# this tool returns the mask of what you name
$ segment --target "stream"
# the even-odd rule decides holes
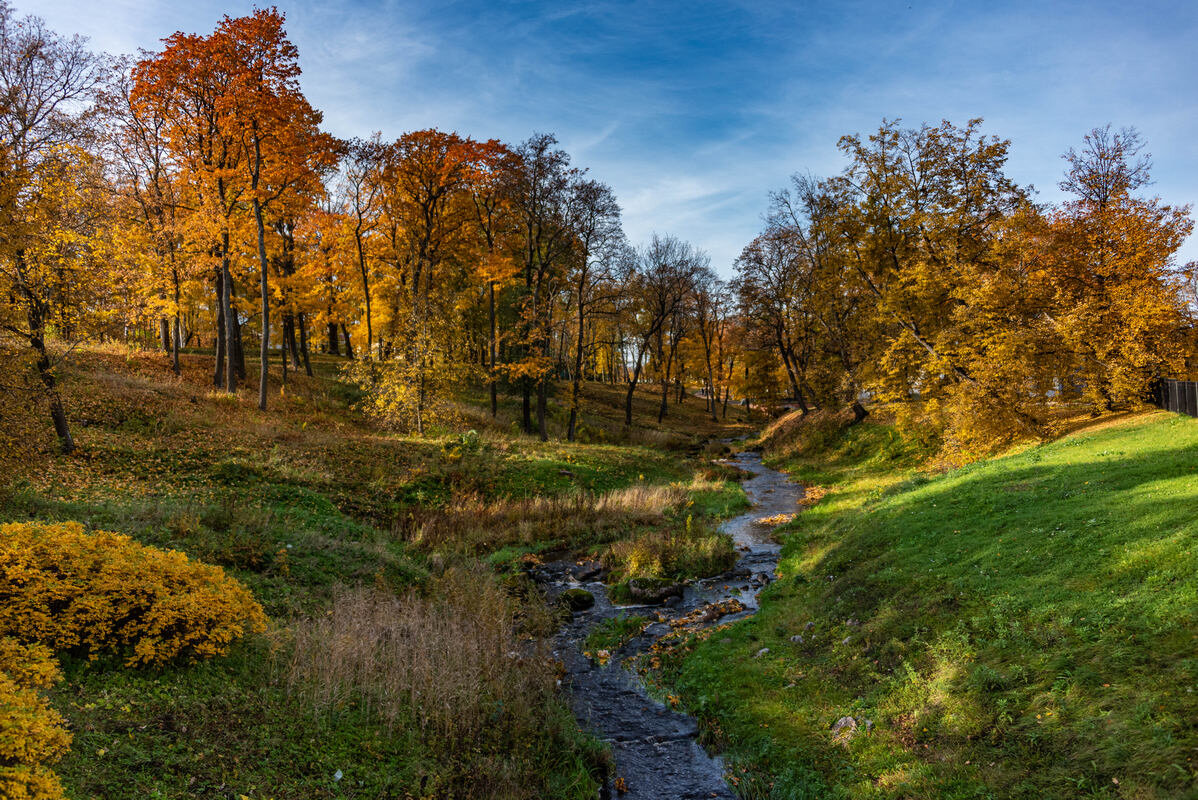
[[[720,529],[732,537],[740,556],[734,568],[726,573],[686,584],[681,598],[670,605],[612,605],[603,582],[571,561],[550,562],[539,568],[537,576],[552,597],[572,588],[582,588],[594,594],[595,606],[580,612],[558,634],[555,654],[566,665],[565,683],[574,712],[581,724],[611,746],[615,766],[600,796],[633,800],[680,800],[736,797],[725,781],[722,758],[710,755],[697,743],[698,725],[693,718],[671,709],[650,696],[634,672],[622,666],[625,659],[647,651],[660,638],[673,630],[671,622],[687,617],[688,631],[745,618],[757,610],[757,593],[774,578],[781,547],[770,537],[773,526],[758,520],[796,512],[804,490],[784,474],[764,466],[758,453],[743,452],[723,461],[752,475],[741,483],[753,506],[742,514],[723,523]],[[639,614],[657,620],[617,651],[601,667],[583,654],[585,637],[601,622],[622,615]]]

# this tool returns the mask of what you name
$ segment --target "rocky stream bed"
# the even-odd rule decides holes
[[[682,800],[737,797],[724,780],[724,764],[718,755],[710,755],[697,743],[698,725],[693,718],[671,709],[651,696],[625,661],[650,649],[654,643],[683,623],[689,631],[741,619],[757,611],[757,593],[775,578],[780,548],[771,535],[773,524],[761,521],[796,512],[804,490],[780,472],[766,467],[757,453],[743,452],[726,461],[752,475],[742,483],[752,505],[745,513],[724,522],[721,529],[732,537],[740,556],[734,568],[725,574],[691,582],[666,604],[614,606],[605,587],[594,567],[567,560],[546,563],[536,573],[552,598],[572,589],[584,589],[594,597],[594,605],[578,612],[557,636],[556,654],[566,667],[565,685],[579,721],[611,746],[615,766],[600,796],[633,800]],[[584,654],[584,640],[603,621],[628,614],[641,614],[655,621],[600,663]]]

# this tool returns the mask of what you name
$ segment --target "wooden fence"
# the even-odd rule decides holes
[[[1152,403],[1165,410],[1188,415],[1192,417],[1198,417],[1198,381],[1158,380],[1154,386],[1152,392]]]

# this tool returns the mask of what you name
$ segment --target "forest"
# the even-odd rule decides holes
[[[840,172],[781,176],[763,204],[762,229],[728,266],[669,231],[630,242],[615,191],[542,131],[514,143],[433,129],[338,139],[301,90],[300,55],[277,8],[219,20],[210,33],[167,35],[156,50],[111,56],[2,2],[0,14],[0,796],[16,798],[107,797],[666,797],[679,788],[649,786],[576,689],[615,669],[637,677],[641,701],[693,722],[696,753],[719,754],[716,796],[755,798],[1187,797],[1198,787],[1195,550],[1195,421],[1148,408],[1159,381],[1198,379],[1198,266],[1177,256],[1194,227],[1190,209],[1153,197],[1149,146],[1136,128],[1101,125],[1063,144],[1058,203],[1009,177],[1011,142],[989,132],[982,119],[912,125],[895,118],[839,139]],[[757,538],[728,533],[744,520]]]
[[[430,130],[344,142],[327,134],[299,87],[298,53],[286,36],[279,11],[225,19],[210,36],[176,34],[138,59],[107,59],[14,14],[11,65],[5,168],[10,253],[5,265],[7,358],[30,383],[28,396],[44,402],[64,453],[74,448],[67,414],[55,390],[50,339],[68,351],[83,340],[162,348],[178,374],[180,350],[207,348],[214,353],[213,386],[233,394],[246,378],[246,343],[258,352],[258,408],[300,368],[310,375],[312,351],[344,356],[370,413],[389,426],[417,432],[451,421],[453,398],[463,386],[487,385],[495,415],[499,389],[521,395],[521,429],[548,439],[547,398],[552,381],[569,382],[567,440],[576,436],[583,379],[628,385],[625,423],[632,426],[631,398],[642,379],[660,384],[662,420],[670,392],[697,385],[713,414],[732,396],[811,407],[851,405],[860,419],[862,394],[919,409],[914,424],[967,454],[1049,430],[1054,400],[1075,397],[1100,412],[1145,399],[1155,378],[1185,376],[1194,345],[1195,271],[1174,263],[1174,254],[1193,228],[1189,213],[1135,193],[1150,182],[1151,159],[1135,129],[1096,128],[1066,154],[1065,203],[1047,206],[1003,174],[1011,142],[983,133],[981,120],[907,128],[887,120],[870,136],[846,135],[838,144],[848,164],[827,180],[798,175],[771,198],[766,227],[736,261],[734,280],[722,282],[701,250],[666,234],[633,248],[621,231],[619,203],[609,187],[574,165],[551,134],[536,134],[516,145]]]

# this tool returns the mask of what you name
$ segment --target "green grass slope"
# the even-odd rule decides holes
[[[886,427],[863,425],[784,461],[800,480],[828,487],[830,495],[791,524],[780,569],[785,577],[770,587],[757,617],[673,654],[662,677],[680,689],[686,705],[706,719],[716,742],[730,749],[743,796],[778,798],[1193,798],[1198,788],[1198,421],[1156,412],[1084,431],[1064,439],[932,477],[917,473]],[[855,734],[833,733],[832,726],[847,715],[859,724]]]
[[[524,585],[481,569],[476,560],[564,547],[585,551],[663,523],[656,497],[690,496],[696,518],[720,515],[745,500],[738,484],[713,478],[694,485],[703,437],[734,435],[736,425],[715,430],[693,397],[656,425],[654,396],[647,390],[637,395],[637,428],[624,431],[619,387],[588,386],[583,415],[587,442],[560,442],[564,421],[560,391],[551,404],[551,442],[512,433],[520,399],[504,396],[498,422],[484,409],[464,403],[479,436],[444,431],[424,439],[383,430],[355,410],[355,390],[336,379],[343,360],[316,356],[314,378],[292,373],[285,392],[272,385],[269,412],[258,411],[252,385],[233,398],[210,389],[211,356],[185,354],[181,379],[172,375],[162,354],[99,347],[77,352],[64,370],[62,386],[79,449],[73,457],[41,456],[0,477],[0,521],[74,520],[220,565],[248,586],[270,615],[276,631],[238,643],[226,658],[153,670],[127,670],[114,658],[92,662],[61,653],[66,679],[50,697],[74,733],[72,748],[55,769],[74,798],[355,798],[406,797],[589,798],[597,791],[594,776],[604,757],[601,744],[583,734],[559,697],[523,707],[493,703],[481,693],[460,715],[488,713],[482,734],[431,736],[413,714],[386,720],[355,696],[343,697],[333,712],[315,709],[286,685],[288,632],[332,611],[344,587],[367,586],[400,594],[415,591],[463,608],[492,584],[512,588],[522,637],[544,635],[532,625],[542,601]],[[446,569],[467,569],[469,589],[437,592]],[[433,642],[450,655],[471,642]],[[519,682],[518,663],[507,678]]]

